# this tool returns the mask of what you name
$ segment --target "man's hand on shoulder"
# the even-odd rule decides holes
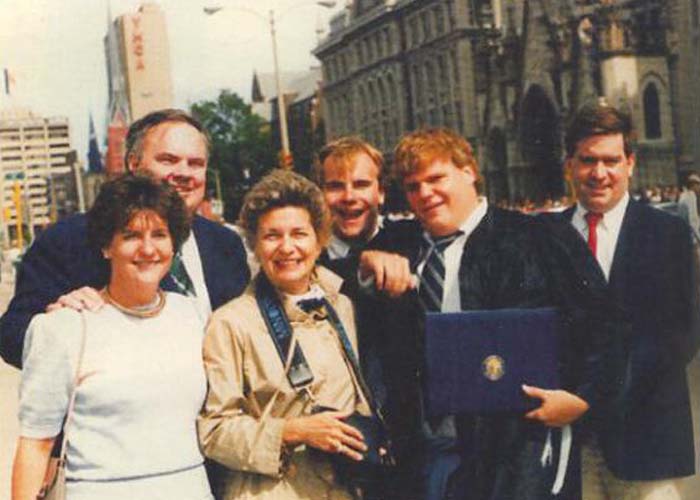
[[[373,250],[366,250],[360,255],[359,270],[360,281],[364,281],[373,278],[376,289],[385,293],[391,297],[397,297],[409,290],[415,288],[415,279],[410,270],[410,265],[408,259],[397,254]]]
[[[46,312],[49,312],[66,307],[79,311],[86,310],[93,311],[98,311],[105,303],[103,298],[99,292],[93,288],[85,286],[67,293],[61,296],[54,302],[50,304],[46,307]]]

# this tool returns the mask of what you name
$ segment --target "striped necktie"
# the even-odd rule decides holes
[[[418,294],[420,300],[427,312],[440,312],[442,307],[444,286],[445,273],[444,250],[460,236],[465,233],[458,231],[450,235],[438,238],[433,238],[426,236],[426,258],[424,266],[420,276],[420,284]]]
[[[183,263],[181,253],[177,252],[173,257],[173,258],[170,270],[170,274],[177,288],[177,292],[185,296],[194,297],[196,294],[193,283]]]

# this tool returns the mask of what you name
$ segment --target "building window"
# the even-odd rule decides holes
[[[440,54],[437,59],[438,71],[439,84],[442,89],[446,89],[449,88],[449,78],[446,58],[444,54]]]
[[[434,14],[436,30],[436,34],[439,35],[443,34],[445,31],[445,23],[444,14],[442,8],[439,6],[434,9]]]
[[[457,51],[453,49],[454,50],[450,50],[450,56],[452,65],[453,75],[453,81],[455,86],[459,85],[460,80],[459,71],[459,62],[458,58]]]
[[[424,35],[423,41],[426,41],[432,38],[433,34],[432,33],[432,28],[430,15],[430,11],[428,9],[422,13],[421,18],[422,25],[423,31],[423,37]]]
[[[456,17],[455,13],[454,0],[449,0],[446,2],[447,8],[447,14],[449,26],[450,29],[454,29],[456,27],[457,23]]]
[[[368,36],[363,40],[365,47],[365,54],[367,58],[367,62],[370,63],[374,60],[375,55],[373,51],[373,47],[371,41]]]
[[[419,33],[418,20],[416,16],[413,16],[409,21],[409,34],[410,32],[409,39],[410,39],[409,46],[415,46],[419,44]]]
[[[647,139],[657,139],[661,138],[661,125],[660,110],[659,95],[655,83],[649,83],[646,87],[643,94],[644,115],[645,127],[645,135]]]
[[[414,95],[414,100],[416,107],[422,108],[424,104],[423,99],[423,81],[422,76],[419,70],[417,65],[413,65],[412,70],[412,74],[414,85],[415,92]]]
[[[381,33],[378,31],[374,33],[373,38],[375,46],[375,54],[376,52],[378,58],[380,59],[384,57],[385,53],[381,38]]]

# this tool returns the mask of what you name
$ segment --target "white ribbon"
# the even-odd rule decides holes
[[[562,428],[562,434],[559,459],[557,469],[555,480],[552,487],[551,493],[555,495],[560,493],[565,481],[572,443],[572,430],[570,425],[567,425]],[[552,465],[553,458],[552,429],[548,429],[547,436],[540,460],[542,467],[547,467]]]

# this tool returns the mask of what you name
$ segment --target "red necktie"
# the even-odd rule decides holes
[[[587,212],[584,216],[588,226],[588,245],[593,255],[597,257],[597,226],[600,221],[603,217],[603,214],[592,212]]]

